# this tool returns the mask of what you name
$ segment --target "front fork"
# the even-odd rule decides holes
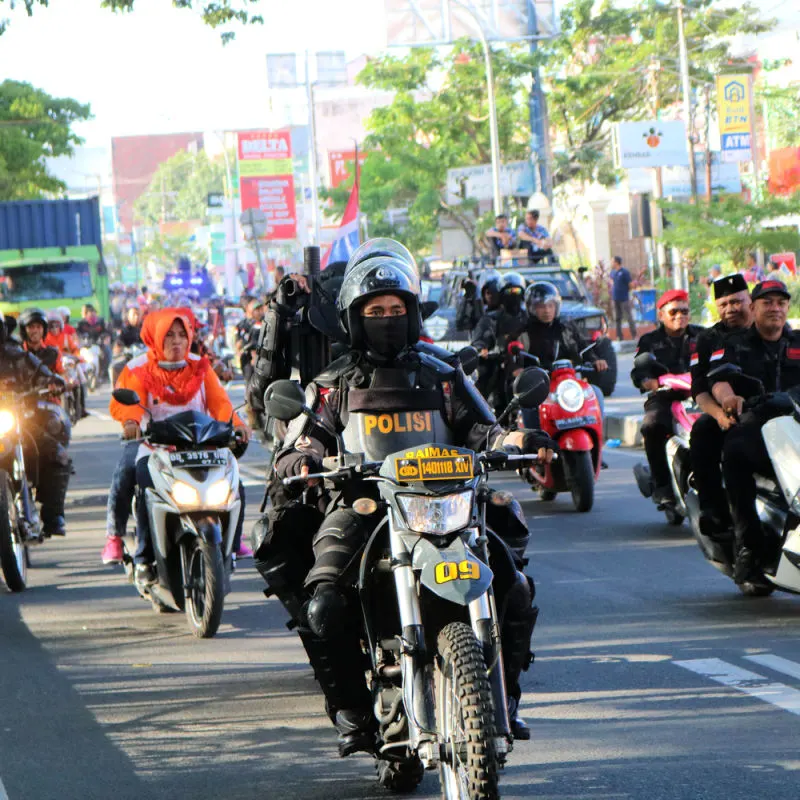
[[[426,770],[435,767],[440,759],[436,731],[435,704],[431,689],[432,683],[428,668],[428,660],[416,581],[413,571],[411,557],[396,532],[391,510],[388,519],[392,558],[392,568],[396,589],[402,633],[401,667],[404,704],[408,721],[410,747],[417,752]]]

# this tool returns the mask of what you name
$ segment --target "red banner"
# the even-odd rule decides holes
[[[294,239],[297,235],[297,223],[291,149],[291,136],[289,130],[272,131],[247,131],[238,134],[238,164],[242,210],[257,208],[263,211],[267,218],[266,239],[277,240]]]
[[[348,151],[329,151],[330,188],[336,188],[342,183],[350,177],[350,170],[356,159],[356,150],[350,150]],[[367,152],[359,151],[358,156],[359,167],[363,166],[367,156]]]

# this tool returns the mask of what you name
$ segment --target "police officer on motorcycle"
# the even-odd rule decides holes
[[[643,335],[638,342],[636,355],[651,352],[670,373],[680,374],[689,372],[693,345],[701,329],[689,323],[690,313],[688,293],[683,290],[671,290],[664,293],[657,302],[660,325],[655,331]],[[674,503],[674,497],[664,444],[672,434],[671,405],[675,398],[671,392],[658,390],[658,381],[636,366],[631,373],[631,378],[635,386],[643,392],[651,392],[644,404],[645,415],[641,429],[647,458],[654,487],[653,498],[656,503]]]
[[[472,277],[463,279],[461,287],[463,294],[457,306],[455,326],[457,330],[473,331],[480,321],[484,314],[498,309],[500,305],[499,285],[503,279],[497,270],[491,269],[483,273],[480,278],[480,291],[478,291],[478,284]]]
[[[478,352],[481,358],[477,387],[488,400],[497,414],[506,407],[508,400],[508,390],[514,366],[506,348],[510,342],[517,339],[527,324],[527,315],[523,303],[525,287],[525,279],[518,272],[506,272],[499,285],[499,306],[494,310],[486,312],[477,325],[472,335],[472,345]]]
[[[26,420],[27,434],[26,458],[33,464],[38,454],[38,467],[37,498],[41,505],[41,518],[44,536],[64,536],[66,532],[64,514],[65,499],[71,471],[71,462],[67,452],[70,436],[70,424],[66,415],[58,405],[40,400],[36,404],[34,415]],[[6,322],[0,313],[0,385],[8,381],[18,393],[48,386],[54,392],[62,391],[64,380],[54,373],[30,350],[8,339]],[[29,327],[46,329],[46,317],[40,309],[29,309],[20,315],[19,321],[21,336],[27,340]],[[37,452],[29,452],[30,442],[35,442]],[[49,348],[35,348],[41,353]]]
[[[495,423],[490,410],[461,372],[442,374],[438,363],[416,348],[421,328],[419,282],[412,256],[395,242],[393,251],[367,243],[352,255],[338,298],[338,310],[350,347],[306,388],[307,403],[332,430],[341,431],[347,450],[375,457],[378,449],[400,449],[409,441],[406,429],[369,428],[366,421],[378,411],[409,411],[429,426],[415,436],[481,450],[511,446],[549,458],[552,441],[538,430],[507,432]],[[323,457],[337,451],[331,432],[300,416],[289,425],[283,449],[277,454],[271,491],[273,510],[253,531],[256,565],[287,607],[294,605],[299,634],[326,698],[327,712],[340,733],[339,750],[342,756],[373,749],[375,736],[371,695],[365,683],[357,619],[357,602],[349,587],[352,563],[380,519],[381,512],[356,513],[354,501],[375,493],[369,481],[350,484],[334,497],[317,496],[317,508],[299,502],[296,492],[283,487],[281,478],[321,471]],[[528,666],[530,641],[538,610],[533,605],[534,583],[520,572],[528,534],[520,506],[515,500],[508,506],[488,504],[491,526],[502,539],[494,543],[513,559],[512,578],[497,605],[505,610],[501,632],[512,729],[517,738],[529,738],[528,729],[516,714],[520,697],[519,674]],[[307,555],[310,568],[303,578],[292,560],[304,547],[297,532],[319,525]]]
[[[772,467],[761,433],[761,426],[770,419],[794,411],[788,392],[796,397],[800,384],[800,331],[793,331],[787,324],[790,295],[784,283],[777,280],[765,280],[755,286],[752,292],[753,326],[727,337],[722,357],[715,363],[719,365],[731,364],[740,368],[743,376],[760,381],[763,391],[736,378],[710,373],[709,380],[714,399],[735,422],[726,435],[723,450],[723,473],[728,502],[733,520],[737,550],[734,572],[735,583],[764,584],[763,571],[777,556],[764,534],[756,509],[756,474],[771,476]]]
[[[696,340],[694,353],[691,357],[692,394],[703,414],[695,422],[691,430],[690,449],[693,477],[700,508],[699,525],[703,534],[713,538],[728,528],[730,517],[722,484],[721,460],[725,434],[735,422],[714,399],[708,380],[708,373],[722,358],[726,341],[729,335],[747,329],[751,323],[751,299],[744,276],[738,273],[716,279],[712,284],[715,302],[721,320],[709,328],[701,331]]]

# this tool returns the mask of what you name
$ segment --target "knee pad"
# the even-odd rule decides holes
[[[529,532],[523,511],[519,502],[516,498],[512,498],[511,502],[504,506],[496,506],[489,502],[486,507],[487,524],[512,551],[516,558],[521,559],[527,546],[529,538]]]
[[[328,583],[322,583],[317,586],[312,597],[307,605],[306,616],[309,629],[317,636],[323,639],[334,638],[342,634],[345,629],[345,623],[348,603],[343,593],[335,585]]]
[[[510,621],[526,618],[530,612],[535,595],[535,587],[533,579],[521,572],[517,572],[515,583],[510,588],[507,595],[505,607],[505,618]]]

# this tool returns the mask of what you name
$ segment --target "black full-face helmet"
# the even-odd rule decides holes
[[[559,317],[561,308],[562,300],[559,290],[553,283],[545,281],[540,281],[531,285],[527,290],[525,294],[525,301],[527,310],[530,315],[534,315],[536,306],[542,304],[550,303],[551,302],[555,304],[555,319]]]
[[[499,297],[500,286],[502,279],[501,273],[493,269],[485,271],[481,276],[480,281],[480,294],[482,299],[486,301],[486,294],[492,294]]]
[[[21,313],[18,319],[19,328],[23,339],[27,339],[27,326],[33,323],[40,323],[46,335],[48,327],[46,315],[42,309],[34,307],[26,309]]]
[[[409,267],[409,263],[395,255],[369,256],[359,264],[348,265],[338,297],[338,306],[341,324],[348,336],[351,346],[357,349],[363,349],[366,345],[360,312],[362,307],[370,298],[382,295],[391,294],[400,297],[406,305],[408,321],[408,345],[415,344],[419,339],[422,323],[420,311],[420,282],[418,277]]]
[[[419,278],[419,271],[414,258],[408,249],[398,241],[387,237],[380,237],[368,240],[359,246],[351,255],[347,263],[345,274],[358,265],[372,258],[389,257],[397,259],[404,264],[411,274]]]

